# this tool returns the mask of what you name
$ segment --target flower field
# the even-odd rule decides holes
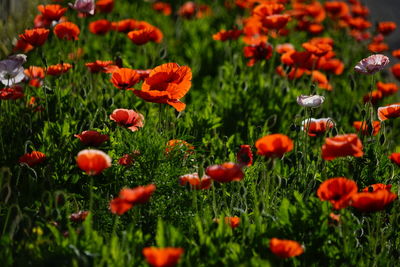
[[[14,42],[0,45],[1,51],[8,51],[0,60],[0,258],[5,266],[363,266],[397,266],[400,261],[400,207],[398,196],[400,189],[400,48],[388,46],[385,37],[399,34],[395,23],[386,20],[375,24],[369,21],[369,9],[358,0],[338,1],[308,0],[255,0],[195,1],[51,0],[39,4],[31,26],[16,33]]]

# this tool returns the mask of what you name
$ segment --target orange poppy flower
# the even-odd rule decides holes
[[[375,53],[379,53],[390,50],[389,49],[389,47],[386,43],[382,42],[373,42],[368,45],[368,50],[371,52]]]
[[[250,60],[247,62],[247,66],[251,67],[252,66],[258,61],[271,59],[272,55],[273,49],[271,45],[263,42],[255,45],[245,46],[243,52],[244,50],[244,56]]]
[[[381,127],[380,122],[378,121],[374,121],[371,123],[367,123],[364,121],[355,121],[354,123],[353,121],[353,126],[356,130],[356,131],[360,132],[360,130],[363,135],[371,135],[376,136],[378,133]]]
[[[29,84],[32,86],[36,87],[40,87],[42,84],[42,79],[44,79],[45,75],[45,70],[41,67],[34,66],[30,66],[29,68],[24,70],[25,75],[29,77],[30,79]]]
[[[394,94],[398,91],[398,87],[397,84],[393,83],[389,83],[377,82],[377,89],[382,92],[383,96],[388,96]]]
[[[272,253],[281,258],[288,258],[298,256],[302,254],[303,254],[304,250],[301,245],[297,242],[292,240],[285,240],[276,238],[272,238],[269,243],[269,247]]]
[[[378,27],[377,27],[379,32],[384,35],[387,35],[391,33],[396,30],[397,26],[395,22],[390,22],[390,21],[388,22],[382,22],[378,23]]]
[[[139,45],[143,45],[151,41],[152,42],[159,43],[162,41],[163,37],[162,32],[156,28],[154,27],[148,27],[146,28],[132,31],[128,33],[128,37],[134,44]]]
[[[269,29],[273,29],[278,30],[284,28],[289,21],[290,20],[290,16],[286,14],[275,14],[273,15],[267,16],[261,20],[263,25],[267,28]]]
[[[130,210],[133,206],[133,204],[124,200],[124,199],[118,197],[116,198],[115,198],[110,201],[110,205],[109,207],[111,212],[118,215],[122,215],[126,212]]]
[[[187,1],[189,2],[184,3],[179,9],[177,13],[180,16],[184,18],[189,19],[193,18],[196,14],[197,10],[197,7],[195,3],[191,1]]]
[[[24,92],[22,87],[17,85],[15,85],[11,87],[7,87],[0,89],[0,99],[3,100],[14,100],[19,99],[24,97]]]
[[[237,228],[240,224],[240,217],[235,216],[231,217],[228,217],[228,216],[224,218],[225,224],[229,225],[232,229]],[[220,220],[218,219],[213,219],[214,222],[219,223]]]
[[[276,46],[276,49],[275,49],[277,53],[282,54],[287,53],[285,52],[293,51],[295,50],[294,46],[290,43],[283,43],[285,44],[280,44]]]
[[[396,78],[400,80],[400,63],[396,63],[398,64],[394,64],[391,68],[391,71],[392,73]]]
[[[331,1],[333,2],[328,2],[324,3],[325,10],[331,15],[334,17],[342,17],[348,15],[349,11],[350,11],[349,7],[346,3],[338,1]]]
[[[391,161],[399,166],[400,166],[400,153],[392,153],[389,157],[389,158]]]
[[[27,53],[32,50],[34,49],[34,47],[28,43],[26,42],[22,39],[18,39],[14,46],[13,50],[14,52],[21,51],[25,53]]]
[[[133,19],[126,19],[116,22],[112,22],[112,29],[118,31],[118,32],[127,33],[136,29],[137,29],[138,21],[137,21]]]
[[[214,165],[207,167],[206,172],[207,175],[211,177],[211,179],[212,179],[218,182],[223,183],[234,181],[239,181],[243,179],[244,175],[241,165],[230,162],[226,163],[224,163],[220,165]]]
[[[33,29],[25,30],[24,34],[19,35],[19,37],[27,43],[35,47],[38,47],[43,45],[46,41],[50,32],[48,29],[42,28],[35,28],[37,29]]]
[[[103,143],[109,140],[109,136],[105,134],[100,134],[99,132],[91,130],[87,131],[84,131],[80,134],[75,134],[74,136],[80,140],[84,145],[91,146],[99,146]]]
[[[135,131],[137,131],[144,126],[144,117],[142,114],[138,113],[133,110],[123,109],[115,109],[111,115],[110,114],[110,119],[116,122],[118,125],[125,126],[130,130],[134,132]]]
[[[128,89],[132,87],[139,82],[140,78],[140,75],[134,70],[127,68],[120,68],[112,72],[111,81],[116,88],[124,90]]]
[[[89,72],[96,73],[101,72],[108,73],[112,73],[118,70],[119,69],[116,65],[115,66],[113,61],[105,61],[95,60],[97,61],[85,63],[85,66],[91,71]]]
[[[396,49],[398,50],[393,50],[392,52],[392,56],[398,58],[396,59],[400,59],[400,49]]]
[[[37,151],[32,151],[31,153],[27,153],[20,157],[19,159],[19,163],[25,163],[29,166],[32,167],[43,162],[46,158],[46,156],[44,153]]]
[[[393,193],[388,190],[378,190],[373,192],[363,192],[355,194],[352,198],[351,206],[362,212],[373,212],[385,209],[386,206],[390,204],[396,199],[397,199],[397,195]]]
[[[317,119],[311,118],[309,119],[305,119],[302,123],[302,129],[307,132],[308,135],[313,137],[315,136],[319,136],[325,134],[326,131],[332,129],[335,125],[335,124],[331,118],[325,118]]]
[[[181,256],[184,252],[184,249],[180,248],[168,247],[163,248],[149,247],[145,247],[142,251],[143,254],[146,259],[147,263],[153,267],[172,267],[178,264],[178,262]]]
[[[167,16],[171,15],[172,11],[171,5],[168,3],[160,2],[156,2],[152,4],[152,9],[158,12],[163,14],[163,15]]]
[[[344,135],[340,135],[330,138],[325,138],[325,143],[322,147],[322,158],[325,160],[332,160],[338,157],[344,157],[348,156],[361,157],[363,156],[363,146],[361,141],[356,134],[346,134]]]
[[[366,103],[370,102],[374,105],[378,103],[383,97],[383,96],[382,92],[378,90],[375,90],[363,96],[363,102]]]
[[[125,188],[120,191],[119,196],[122,199],[127,202],[131,203],[132,205],[143,204],[149,201],[150,198],[156,189],[156,187],[153,183],[149,185],[145,186],[139,186],[132,189],[128,188]]]
[[[211,179],[209,176],[205,175],[200,179],[198,173],[191,173],[193,174],[188,174],[180,176],[179,179],[179,184],[182,186],[189,184],[192,189],[200,190],[209,189],[211,186]]]
[[[237,40],[243,32],[242,30],[235,30],[237,29],[229,30],[223,30],[225,29],[221,30],[217,33],[212,36],[213,39],[215,40],[224,42],[230,40]]]
[[[267,16],[273,15],[275,14],[279,14],[285,9],[284,5],[277,3],[266,3],[258,5],[252,10],[252,15],[259,18],[260,19],[264,18]]]
[[[63,74],[70,70],[72,67],[72,65],[68,63],[59,63],[61,64],[51,65],[49,66],[46,71],[46,74],[56,76]]]
[[[76,40],[80,39],[78,37],[80,33],[80,31],[79,27],[75,24],[71,22],[64,22],[57,24],[54,28],[54,33],[58,38],[66,40]]]
[[[350,205],[350,201],[353,195],[357,193],[358,189],[357,184],[352,180],[342,177],[335,177],[337,178],[332,178],[325,181],[320,185],[317,191],[317,195],[321,201],[328,201],[332,204],[334,209],[340,209],[345,208]]]
[[[367,17],[369,14],[369,9],[365,6],[358,2],[357,3],[352,5],[351,11],[354,16],[363,17]]]
[[[190,68],[186,66],[180,66],[175,63],[166,63],[154,68],[150,73],[148,78],[143,82],[141,90],[135,90],[133,91],[135,95],[149,102],[158,103],[165,103],[171,105],[178,111],[183,111],[187,105],[179,101],[189,90],[191,86],[192,73]]]
[[[270,134],[272,135],[268,135],[261,138],[256,141],[255,145],[257,149],[257,154],[262,155],[268,157],[275,157],[282,158],[284,154],[293,150],[293,142],[288,136],[281,134]]]
[[[63,8],[62,6],[55,4],[53,5],[40,5],[37,7],[39,11],[45,19],[51,21],[55,20],[57,21],[64,15],[67,10],[67,8]]]
[[[96,6],[97,10],[98,10],[103,13],[108,13],[112,12],[112,11],[114,7],[114,0],[99,0],[96,2]]]
[[[362,191],[365,192],[374,192],[378,190],[386,190],[391,191],[391,189],[392,185],[388,184],[389,185],[379,183],[377,184],[373,184],[364,188]]]
[[[356,29],[362,31],[367,29],[371,27],[371,23],[363,18],[361,17],[358,17],[354,18],[349,18],[348,21],[349,25],[352,29]]]
[[[388,105],[383,107],[379,107],[378,110],[378,117],[380,121],[383,121],[389,119],[400,117],[400,103],[396,103],[394,104]]]
[[[307,51],[318,57],[324,56],[325,55],[330,51],[332,51],[333,47],[329,44],[323,43],[315,43],[307,42],[302,44],[302,47]]]
[[[78,167],[84,171],[89,175],[95,175],[99,174],[105,169],[111,167],[111,159],[107,154],[102,151],[94,149],[87,149],[79,152],[76,159]]]
[[[176,139],[172,139],[167,142],[165,150],[165,153],[168,154],[173,151],[177,151],[178,150],[183,152],[186,154],[191,154],[195,151],[192,151],[196,148],[184,140]]]
[[[326,76],[326,75],[319,71],[315,71],[315,70],[311,72],[312,80],[312,81],[317,83],[319,88],[324,89],[328,91],[332,91],[332,86],[329,82]]]
[[[321,57],[317,63],[317,68],[324,71],[330,72],[336,75],[340,75],[343,73],[344,69],[344,64],[341,60],[337,59],[326,59],[325,57]]]
[[[253,156],[250,145],[241,145],[239,150],[236,156],[237,160],[240,165],[247,166],[251,166],[253,162]]]
[[[102,35],[106,34],[108,32],[112,29],[112,25],[111,22],[105,19],[101,19],[91,22],[89,25],[89,29],[93,34]]]

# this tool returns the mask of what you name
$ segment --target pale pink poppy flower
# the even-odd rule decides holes
[[[325,98],[324,96],[314,95],[308,96],[304,95],[300,95],[302,96],[297,97],[297,103],[301,106],[305,107],[314,108],[318,107],[324,102]]]
[[[25,76],[24,72],[24,68],[22,66],[26,61],[26,55],[21,54],[17,54],[17,55],[10,56],[10,57],[4,60],[0,61],[0,82],[4,84],[6,86],[11,86],[20,82],[24,80]]]
[[[144,126],[144,117],[142,114],[138,113],[133,110],[123,109],[115,109],[111,115],[110,114],[110,119],[114,121],[118,124],[124,126],[125,126],[132,131],[136,131],[140,128]]]
[[[383,69],[389,62],[389,58],[383,55],[379,54],[375,54],[361,60],[354,68],[355,71],[364,74],[373,74]]]
[[[82,13],[93,15],[94,15],[95,9],[95,1],[93,0],[76,0],[74,4],[70,3],[69,4],[70,7]]]

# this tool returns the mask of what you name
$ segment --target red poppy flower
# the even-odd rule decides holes
[[[337,178],[332,178],[325,181],[320,185],[317,191],[317,194],[321,201],[328,201],[332,204],[334,209],[340,209],[345,208],[350,205],[350,201],[353,195],[357,193],[358,189],[357,184],[353,181],[343,177],[335,177]]]
[[[63,74],[70,70],[72,67],[72,65],[68,63],[59,63],[61,64],[51,65],[49,66],[46,71],[46,74],[56,76]]]
[[[286,26],[290,19],[290,16],[286,14],[273,14],[275,15],[270,15],[265,17],[261,20],[263,25],[267,28],[269,29],[273,29],[277,30],[281,29]]]
[[[211,179],[209,176],[205,175],[200,179],[198,173],[191,173],[193,174],[188,174],[180,176],[179,179],[179,184],[182,186],[189,184],[192,189],[200,190],[209,189],[211,186]]]
[[[325,134],[326,131],[332,129],[335,125],[335,124],[331,118],[325,118],[317,119],[311,118],[309,119],[305,119],[302,123],[302,129],[308,133],[308,135],[313,137],[315,136],[319,136]]]
[[[392,73],[396,78],[400,80],[400,63],[396,63],[398,64],[394,64],[391,68]]]
[[[93,34],[102,35],[106,34],[108,32],[112,29],[112,25],[111,22],[105,19],[99,19],[101,20],[94,21],[89,24],[89,29]]]
[[[46,41],[50,32],[48,29],[41,28],[37,28],[35,29],[25,30],[25,33],[18,36],[22,39],[27,43],[35,47],[38,47],[43,45]]]
[[[191,1],[187,1],[189,2],[184,3],[179,9],[177,13],[178,13],[178,15],[187,19],[191,19],[192,18],[196,15],[197,9],[197,7],[195,3]]]
[[[354,16],[363,17],[367,17],[369,14],[369,9],[365,6],[361,4],[361,3],[357,1],[358,2],[354,2],[351,8],[351,11]],[[351,2],[350,0],[349,2]]]
[[[29,68],[24,70],[25,75],[29,77],[30,81],[29,82],[30,85],[34,87],[40,87],[42,84],[42,80],[44,79],[45,75],[45,70],[41,67],[34,66],[30,66]]]
[[[132,189],[126,188],[122,189],[119,194],[119,197],[113,199],[110,203],[110,208],[111,212],[118,215],[122,215],[130,209],[137,204],[143,204],[149,201],[150,198],[156,189],[156,186],[153,184],[145,186],[140,186]]]
[[[325,55],[330,51],[333,49],[331,45],[326,43],[317,43],[305,42],[307,43],[303,43],[302,46],[305,50],[313,54],[318,57],[321,57]]]
[[[261,4],[256,6],[252,11],[252,15],[259,18],[260,19],[264,18],[267,16],[273,15],[276,14],[280,14],[285,8],[285,6],[281,4],[277,3],[263,3]]]
[[[377,53],[381,53],[389,50],[389,46],[386,43],[382,42],[373,42],[368,45],[368,49],[370,52]]]
[[[364,188],[362,191],[365,192],[374,192],[378,190],[386,190],[391,191],[391,189],[392,185],[390,184],[386,185],[386,184],[377,183],[379,184],[373,184]]]
[[[126,33],[127,33],[136,29],[137,29],[138,21],[137,21],[133,19],[126,19],[117,22],[113,22],[112,25],[112,29],[113,29],[119,32]]]
[[[73,222],[81,222],[85,220],[89,214],[91,212],[87,211],[80,211],[76,213],[72,213],[69,218]]]
[[[329,91],[333,91],[332,86],[329,82],[326,75],[319,71],[314,70],[314,71],[311,72],[312,80],[312,81],[317,83],[319,88]]]
[[[333,2],[328,2],[324,3],[325,10],[331,15],[334,17],[342,17],[348,15],[349,11],[350,11],[349,7],[346,3],[338,1],[331,1]]]
[[[255,45],[245,46],[243,52],[244,50],[244,56],[250,60],[247,62],[247,66],[251,67],[252,66],[258,61],[271,59],[273,50],[272,45],[262,42]]]
[[[294,46],[290,43],[283,43],[285,44],[280,44],[276,46],[276,49],[275,49],[277,53],[282,54],[287,53],[285,52],[293,51],[295,50]]]
[[[87,149],[79,152],[76,159],[78,167],[84,171],[89,175],[95,175],[99,174],[105,169],[111,167],[111,159],[107,154],[102,151],[94,149]]]
[[[392,56],[398,58],[396,59],[400,59],[400,49],[396,49],[398,50],[393,50],[392,52]]]
[[[290,240],[285,240],[274,238],[272,238],[269,243],[269,247],[272,253],[281,258],[288,258],[297,256],[303,254],[304,250],[300,244],[298,242]]]
[[[358,17],[354,18],[349,18],[348,21],[349,26],[353,29],[356,29],[362,31],[367,29],[371,27],[372,24],[368,21],[361,17]]]
[[[370,102],[374,105],[378,103],[383,98],[383,94],[382,92],[378,90],[375,90],[363,96],[363,102],[366,103]]]
[[[400,166],[400,153],[392,153],[389,157],[389,158],[391,161],[399,166]]]
[[[380,121],[383,121],[389,119],[400,117],[400,103],[396,103],[394,104],[388,105],[383,107],[379,107],[378,110],[378,117]]]
[[[282,158],[285,153],[290,152],[293,148],[293,142],[288,136],[281,134],[270,134],[272,135],[268,135],[261,138],[256,141],[255,145],[257,149],[257,154],[262,155],[266,157],[275,157]]]
[[[240,218],[236,216],[232,216],[234,217],[225,217],[225,223],[229,225],[232,229],[237,228],[240,224]]]
[[[165,150],[165,153],[168,154],[173,151],[180,151],[184,153],[185,153],[185,155],[193,153],[195,148],[194,146],[183,140],[177,139],[172,139],[167,142]]]
[[[221,30],[217,33],[212,36],[213,39],[216,40],[224,42],[225,41],[232,40],[236,40],[239,38],[243,31],[234,29],[232,30],[223,30],[225,29]]]
[[[389,83],[377,82],[377,89],[382,92],[383,96],[388,96],[394,94],[398,91],[398,87],[397,84],[393,83]]]
[[[378,23],[378,30],[381,34],[386,35],[390,34],[391,33],[395,30],[397,26],[395,22],[382,22]]]
[[[127,127],[130,130],[134,132],[135,131],[144,126],[144,118],[142,114],[138,113],[133,110],[123,109],[115,109],[111,115],[110,114],[110,119],[114,121],[119,125]]]
[[[103,13],[108,13],[112,12],[112,11],[114,7],[114,0],[99,0],[96,2],[96,6],[97,10],[98,10]]]
[[[146,28],[132,31],[128,33],[128,37],[134,44],[139,45],[143,45],[149,42],[152,42],[159,43],[162,41],[163,37],[161,31],[154,27],[148,27]]]
[[[234,181],[239,181],[243,179],[244,175],[241,165],[230,162],[226,163],[221,164],[223,165],[214,165],[207,167],[206,172],[207,175],[211,177],[211,179],[212,179],[218,182],[223,183]]]
[[[7,87],[0,89],[0,99],[3,100],[14,100],[19,99],[24,97],[24,94],[23,89],[21,86],[15,85],[11,87]]]
[[[96,73],[101,72],[108,73],[112,73],[118,70],[119,69],[116,65],[115,66],[113,61],[105,61],[95,60],[97,61],[85,63],[85,66],[91,71],[89,72]]]
[[[52,22],[51,20],[45,19],[43,15],[39,14],[34,18],[34,28],[47,28],[51,26]]]
[[[119,164],[123,166],[127,166],[132,165],[134,161],[132,155],[130,154],[124,154],[120,159],[119,157],[118,164]]]
[[[29,166],[32,167],[43,162],[46,158],[46,156],[44,153],[37,151],[32,151],[31,153],[27,153],[20,157],[19,160],[20,163],[25,163]]]
[[[363,192],[355,194],[352,198],[351,206],[355,207],[358,210],[362,212],[373,212],[385,209],[385,207],[391,203],[396,199],[397,199],[397,195],[393,193],[388,190],[378,190],[373,192]]]
[[[71,22],[64,22],[57,24],[54,28],[54,34],[59,38],[65,40],[76,40],[80,39],[78,37],[80,33],[80,31],[79,27],[75,24]]]
[[[154,10],[160,13],[161,13],[166,16],[167,16],[171,15],[172,11],[171,5],[168,3],[160,2],[156,2],[152,4],[153,11]]]
[[[18,39],[13,49],[14,52],[21,51],[25,53],[27,53],[32,50],[34,49],[34,47],[28,43],[26,42],[22,39]]]
[[[166,63],[154,68],[150,73],[148,78],[143,82],[141,90],[135,90],[133,91],[135,95],[149,102],[160,103],[165,103],[171,105],[178,111],[183,111],[187,105],[179,101],[189,90],[191,86],[192,73],[190,68],[186,66],[180,66],[175,63]]]
[[[354,123],[353,121],[353,126],[356,130],[356,131],[360,132],[360,130],[363,135],[371,135],[376,136],[378,133],[381,127],[380,122],[378,121],[373,121],[372,123],[368,123],[364,121],[355,121]]]
[[[348,156],[361,157],[363,156],[363,146],[361,141],[356,134],[346,134],[344,135],[340,135],[330,138],[325,138],[325,143],[322,147],[322,158],[325,160],[332,160],[338,157],[344,157]]]
[[[140,75],[134,70],[127,68],[120,68],[112,72],[111,81],[116,88],[120,89],[125,90],[132,87],[137,83],[138,83],[140,79]]]
[[[241,145],[239,150],[236,156],[239,164],[245,166],[251,166],[253,162],[253,156],[250,145]]]
[[[75,134],[74,136],[80,140],[84,145],[91,146],[99,146],[106,141],[110,140],[109,139],[109,136],[105,134],[100,134],[99,132],[90,130],[91,131],[84,131],[80,134]]]
[[[67,10],[67,8],[63,8],[62,6],[55,4],[53,5],[40,5],[37,7],[39,11],[45,19],[51,21],[55,20],[57,21],[64,15]]]
[[[143,254],[146,259],[147,263],[153,267],[172,267],[178,264],[178,262],[181,256],[184,252],[185,251],[181,248],[177,248],[169,247],[163,248],[149,247],[145,247],[142,251]]]

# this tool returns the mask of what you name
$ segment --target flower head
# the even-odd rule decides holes
[[[112,72],[111,81],[116,88],[124,90],[132,87],[137,83],[140,81],[140,75],[134,70],[127,68],[119,68]]]
[[[20,163],[25,163],[29,166],[32,167],[43,162],[46,158],[46,156],[44,153],[37,151],[32,151],[31,153],[27,153],[20,157],[19,160]]]
[[[0,80],[4,85],[9,86],[16,84],[20,82],[25,78],[24,69],[22,66],[26,61],[26,56],[22,54],[18,54],[10,57],[4,60],[0,61]]]
[[[185,251],[181,248],[168,247],[164,248],[149,247],[145,247],[142,251],[142,252],[145,257],[147,262],[153,267],[171,267],[176,266],[181,256],[184,252]]]
[[[54,21],[54,20],[58,21],[65,13],[67,10],[67,8],[63,8],[62,6],[55,4],[53,5],[40,5],[37,7],[39,11],[42,14],[43,18],[49,21]]]
[[[19,35],[20,38],[22,39],[27,43],[35,47],[38,47],[43,45],[46,41],[50,32],[48,29],[42,28],[37,28],[35,29],[29,29],[25,30],[24,34]]]
[[[355,71],[364,74],[373,74],[383,69],[389,62],[389,58],[383,55],[379,54],[375,54],[361,60],[354,68]]]
[[[266,157],[273,157],[282,158],[284,154],[293,150],[293,142],[288,136],[281,134],[270,134],[272,135],[268,135],[261,138],[256,141],[255,145],[257,149],[257,154],[262,155]]]
[[[200,180],[198,173],[191,173],[193,174],[188,174],[180,176],[179,179],[179,184],[183,186],[189,184],[192,189],[201,190],[205,189],[209,189],[211,186],[211,177],[204,175]]]
[[[300,106],[312,108],[316,108],[318,107],[324,102],[325,98],[325,97],[317,95],[313,95],[309,96],[305,95],[299,95],[301,96],[297,97],[297,102]]]
[[[351,206],[355,207],[358,210],[362,212],[373,212],[385,209],[385,207],[391,203],[396,199],[397,199],[397,195],[393,193],[388,190],[383,189],[371,192],[363,192],[355,194],[352,198]]]
[[[310,118],[311,119],[307,119],[303,120],[302,125],[302,130],[307,131],[308,135],[311,136],[319,136],[325,134],[326,131],[332,129],[335,125],[335,124],[331,118],[322,118],[318,119]]]
[[[122,189],[119,193],[119,197],[113,199],[110,203],[110,208],[111,212],[118,215],[122,215],[130,209],[135,205],[139,204],[143,204],[149,201],[150,198],[156,189],[156,186],[153,184],[145,186],[139,186],[135,188],[129,189],[131,188],[126,188]]]
[[[54,33],[59,39],[68,40],[76,40],[80,39],[78,37],[80,33],[80,31],[79,27],[75,24],[71,22],[61,22],[63,23],[58,23],[54,28]]]
[[[333,205],[334,209],[341,209],[349,206],[352,196],[357,193],[358,189],[357,184],[353,181],[343,177],[339,177],[335,178],[332,178],[325,181],[319,186],[317,193],[318,197],[323,201],[329,201]]]
[[[236,156],[237,158],[238,163],[245,166],[251,166],[253,162],[253,156],[250,145],[241,145],[239,150]]]
[[[380,121],[386,121],[384,120],[400,117],[400,103],[396,103],[394,104],[388,105],[383,107],[379,107],[378,110],[378,117]]]
[[[80,134],[75,134],[74,136],[80,140],[84,145],[91,146],[99,146],[106,141],[110,140],[109,139],[109,136],[105,134],[100,134],[99,132],[90,130],[91,131],[84,131]]]
[[[74,4],[70,3],[69,4],[70,7],[78,11],[79,12],[91,15],[94,15],[95,9],[95,1],[93,0],[76,0]]]
[[[123,109],[115,109],[111,115],[110,114],[110,119],[116,122],[118,125],[125,126],[130,130],[134,132],[135,131],[144,126],[144,117],[142,114],[138,113],[133,110]]]
[[[344,135],[340,135],[333,137],[325,139],[325,143],[322,147],[322,158],[325,160],[332,160],[338,157],[344,157],[348,156],[361,157],[363,156],[363,146],[361,141],[356,134],[346,134]]]
[[[89,175],[96,175],[100,173],[105,169],[111,167],[111,159],[107,154],[102,151],[94,149],[87,149],[79,152],[76,159],[78,167],[84,171]]]
[[[292,240],[284,240],[276,238],[272,238],[270,241],[269,246],[271,247],[269,247],[272,253],[281,258],[287,258],[294,257],[300,255],[304,252],[304,250],[301,245],[297,242]]]
[[[211,177],[211,179],[212,179],[218,182],[223,183],[234,181],[239,181],[243,179],[244,175],[241,165],[230,162],[226,163],[224,163],[220,165],[214,165],[207,167],[206,172],[207,175]]]

